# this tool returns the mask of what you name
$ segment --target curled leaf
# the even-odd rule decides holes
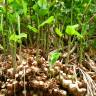
[[[47,20],[40,24],[39,27],[41,27],[45,25],[46,24],[51,24],[54,20],[54,16],[50,16]]]
[[[54,51],[50,53],[48,57],[49,61],[49,64],[54,65],[52,64],[56,64],[55,63],[58,59],[60,57],[61,53],[57,51]]]
[[[73,36],[73,35],[77,36],[78,40],[79,38],[83,38],[83,37],[76,29],[78,26],[78,24],[74,25],[68,25],[65,31],[68,35]]]
[[[31,30],[32,30],[32,32],[38,33],[38,29],[34,27],[33,27],[30,25],[26,26]]]
[[[61,37],[63,36],[63,33],[57,28],[56,27],[55,31],[58,36]]]

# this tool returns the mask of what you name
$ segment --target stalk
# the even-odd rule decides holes
[[[40,24],[38,13],[37,16],[37,23],[38,29],[37,40],[36,39],[37,42],[36,43],[37,47],[37,51],[36,56],[38,61],[39,49],[39,44],[40,40],[39,42],[40,38],[40,33],[39,22]]]
[[[83,45],[83,39],[81,39],[80,42],[80,51],[79,56],[80,54],[79,63],[81,66],[82,64],[83,54],[84,50]],[[87,12],[92,1],[93,0],[89,0],[89,1],[84,11],[83,17],[85,15],[86,15]],[[87,23],[86,22],[86,24],[87,24]],[[82,29],[82,31],[83,31],[83,30]]]
[[[2,37],[3,41],[3,49],[5,55],[5,39],[3,33],[3,13],[1,16],[1,30],[3,38]],[[2,69],[1,67],[2,73],[3,75],[3,63],[2,65]]]
[[[30,5],[32,4],[32,0],[29,0],[29,14],[30,14],[30,23],[32,27],[32,19],[31,16],[32,16],[32,10]],[[31,40],[31,32],[29,31],[29,41],[30,41],[30,44],[32,46],[32,40],[34,39],[32,38],[32,40]],[[32,35],[35,35],[32,33]],[[32,36],[33,37],[33,36]]]
[[[46,29],[47,29],[46,33],[47,31],[46,36],[46,56],[48,57],[49,45],[49,31],[50,33],[49,28],[49,24]]]
[[[17,68],[16,59],[16,48],[17,46],[15,42],[13,42],[12,51],[12,57],[13,61],[12,59],[13,62],[14,74],[16,73],[16,66]],[[16,96],[16,92],[15,83],[14,86],[14,96]],[[15,79],[16,81],[16,78]]]
[[[5,39],[3,27],[3,19],[4,15],[2,13],[1,18],[1,23],[2,35],[3,39],[2,37],[3,41],[4,54],[6,53],[6,48],[5,44],[6,46]]]
[[[20,31],[20,16],[18,14],[18,34],[22,33]],[[21,53],[22,41],[20,43],[19,53],[20,59],[20,63],[22,58],[21,57]]]
[[[16,51],[17,45],[15,41],[10,41],[11,46],[10,44],[11,50],[12,59],[13,69],[13,73],[16,74],[16,69],[17,65],[16,60]],[[12,33],[13,31],[15,35],[15,32],[13,27],[12,25],[12,29],[10,28],[8,29],[10,29],[10,33]],[[16,88],[14,83],[14,86],[14,96],[16,96]],[[12,77],[14,78],[14,82],[16,81],[16,78]],[[12,30],[12,32],[11,31]]]
[[[6,26],[5,27],[6,31],[5,44],[6,42],[5,47],[6,51],[5,54],[7,55],[9,47],[9,37],[8,39],[9,35],[8,31],[8,27],[7,24],[8,26],[8,21],[7,17],[8,11],[7,13],[8,9],[8,0],[4,0],[5,8],[5,22]]]
[[[68,43],[68,55],[66,60],[66,64],[68,64],[70,58],[70,54],[71,44],[71,36],[69,36]],[[72,0],[71,7],[71,26],[73,22],[73,0]]]
[[[84,11],[83,16],[84,17],[87,13],[90,8],[89,6],[91,5],[92,0],[89,0],[89,1]],[[83,23],[85,21],[86,22],[84,18]]]

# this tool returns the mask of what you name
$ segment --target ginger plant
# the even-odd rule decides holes
[[[66,28],[65,32],[70,36],[76,36],[78,40],[79,42],[80,40],[80,53],[79,62],[81,65],[82,62],[82,60],[83,56],[82,58],[83,54],[82,56],[83,52],[82,43],[83,39],[83,35],[81,34],[77,31],[75,30],[80,26],[77,24],[75,25],[68,25]]]
[[[23,33],[21,33],[18,35],[15,34],[15,32],[11,34],[9,39],[10,41],[10,46],[11,46],[13,50],[12,54],[13,60],[13,64],[14,72],[16,72],[16,65],[17,67],[16,62],[16,53],[17,43],[21,44],[22,40],[22,38],[27,38],[27,34]]]
[[[49,68],[49,73],[50,79],[53,74],[54,77],[54,68],[53,70],[54,65],[59,58],[61,54],[59,51],[60,50],[55,50],[53,51],[48,54],[48,58]]]

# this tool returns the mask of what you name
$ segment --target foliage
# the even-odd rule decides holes
[[[87,45],[85,44],[90,44],[90,39],[91,37],[91,41],[94,42],[93,47],[95,47],[95,44],[96,40],[92,37],[96,35],[95,33],[96,27],[95,29],[96,21],[96,1],[94,0],[5,0],[1,0],[0,3],[0,34],[3,38],[3,44],[1,44],[4,49],[7,49],[7,45],[13,42],[18,42],[18,43],[22,42],[23,39],[21,38],[27,38],[26,42],[31,45],[31,42],[34,46],[34,44],[38,46],[39,45],[46,50],[48,50],[52,43],[53,45],[53,46],[57,48],[57,49],[61,47],[61,45],[63,49],[65,44],[66,46],[66,38],[68,38],[70,36],[76,38],[74,37],[78,38],[73,42],[77,42],[77,43],[82,41],[83,46]],[[20,30],[18,30],[18,16],[20,16]]]
[[[78,28],[78,23],[77,25],[70,25],[72,26],[68,25],[65,32],[69,35],[73,36],[73,35],[77,36],[78,40],[79,38],[83,38],[83,36],[77,31],[76,30],[77,26]]]
[[[61,37],[63,36],[63,33],[57,28],[56,27],[55,31],[58,36]]]
[[[35,58],[39,61],[38,59],[42,53],[49,62],[48,62],[50,66],[53,66],[59,58],[61,56],[63,57],[62,62],[64,61],[65,64],[73,63],[73,60],[77,61],[78,65],[81,64],[84,58],[84,52],[90,50],[91,47],[95,49],[96,51],[96,4],[96,0],[0,0],[0,53],[2,49],[4,51],[5,57],[10,54],[10,50],[11,51],[13,66],[13,68],[15,73],[17,66],[16,56],[17,48],[19,49],[19,57],[18,62],[19,60],[21,65],[22,61],[21,50],[23,44],[27,46],[34,47],[36,48],[36,54]],[[75,49],[75,54],[72,55],[72,57],[70,55]],[[60,53],[58,49],[60,49],[60,51],[65,52],[62,54]],[[45,61],[43,58],[40,62],[40,63]],[[76,43],[76,51],[74,46]],[[35,53],[35,51],[31,53],[35,55]],[[88,79],[90,76],[88,77],[86,74],[85,78],[87,76]],[[41,50],[42,48],[43,52],[41,52],[40,48]],[[56,50],[51,52],[50,53],[51,50]],[[75,70],[74,70],[74,73],[77,73]],[[85,73],[81,70],[81,73]],[[76,58],[72,58],[75,56],[76,56]],[[78,60],[80,61],[78,63],[77,59]],[[79,71],[77,70],[78,68],[77,67],[76,71]],[[86,62],[87,58],[86,60],[83,62]],[[90,78],[89,82],[90,80],[93,82]],[[24,89],[24,93],[26,93],[25,91]],[[86,66],[86,65],[87,64],[83,65]],[[82,65],[79,66],[82,67]],[[92,89],[93,87],[89,89]],[[64,51],[66,50],[67,52]],[[25,62],[25,57],[24,60]],[[39,54],[40,51],[40,55]],[[86,82],[86,78],[85,79]]]
[[[38,32],[38,28],[37,30],[36,28],[31,26],[31,25],[26,26],[31,30],[36,33]]]
[[[28,39],[27,38],[27,34],[23,33],[18,34],[20,35],[12,34],[9,39],[11,43],[12,41],[16,43],[21,43],[21,39],[24,38]]]
[[[50,53],[49,56],[49,64],[54,65],[52,64],[56,64],[55,63],[59,58],[61,54],[61,53],[57,51],[54,51]]]
[[[45,25],[46,24],[51,24],[52,22],[53,20],[54,22],[54,16],[50,16],[49,18],[39,25],[39,27],[41,27]]]
[[[38,2],[37,3],[33,5],[33,8],[36,13],[41,16],[43,16],[47,14],[48,14],[49,9],[48,8],[47,0],[38,0]]]

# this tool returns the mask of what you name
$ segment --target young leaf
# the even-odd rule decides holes
[[[49,9],[39,9],[38,13],[40,17],[41,16],[45,16],[47,13],[48,15]]]
[[[38,13],[39,9],[39,8],[38,4],[34,4],[33,6],[33,10]]]
[[[27,38],[27,34],[25,33],[20,33],[18,36],[17,34],[18,38],[18,39]]]
[[[38,33],[38,29],[36,29],[36,28],[31,26],[31,25],[26,26],[31,30],[32,30],[32,32]]]
[[[12,34],[9,39],[11,43],[11,41],[17,42],[18,40],[18,38],[16,34]]]
[[[39,8],[38,4],[34,4],[33,6],[33,10],[40,16],[46,16],[44,15],[48,14],[49,10],[48,8],[44,9],[45,8]]]
[[[38,4],[40,8],[45,9],[47,8],[47,0],[38,0]]]
[[[8,3],[10,3],[14,1],[15,0],[8,0]]]
[[[16,0],[12,0],[14,1],[10,3],[10,5],[15,12],[16,10],[16,13],[20,13],[19,12],[21,8],[21,3],[20,3]]]
[[[16,42],[20,43],[22,38],[27,38],[27,34],[23,33],[18,34],[20,35],[12,34],[9,39],[11,43],[11,41],[12,41],[16,43],[18,43]]]
[[[27,3],[23,0],[22,1],[23,11],[26,16],[27,13]]]
[[[83,38],[83,37],[77,30],[76,32],[76,28],[79,26],[75,25],[77,26],[74,25],[70,26],[72,25],[68,25],[65,31],[68,35],[73,36],[73,35],[77,36],[78,40],[79,38]]]
[[[63,36],[63,33],[57,28],[56,27],[55,31],[58,36],[61,37]]]
[[[57,51],[55,51],[49,54],[49,64],[54,65],[52,64],[56,64],[55,63],[58,59],[60,57],[61,53]]]
[[[76,24],[71,26],[75,29],[79,27],[79,24]]]
[[[54,16],[50,16],[47,20],[40,24],[39,27],[41,27],[45,25],[46,24],[51,24],[54,20]]]

